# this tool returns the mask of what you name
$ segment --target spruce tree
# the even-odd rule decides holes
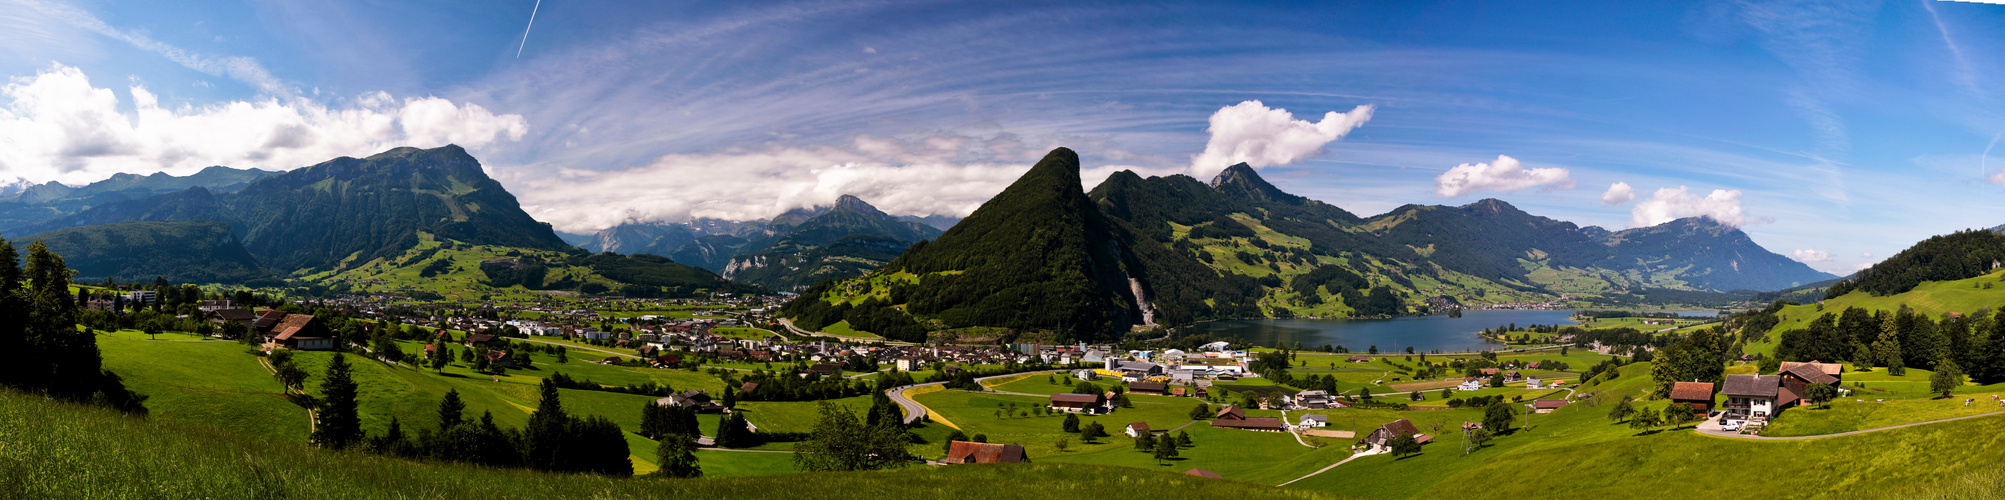
[[[336,353],[327,368],[321,387],[322,397],[317,409],[316,427],[312,435],[312,442],[321,447],[333,449],[344,449],[361,441],[365,435],[361,428],[357,407],[357,397],[358,387],[351,377],[351,367],[342,353]]]
[[[666,435],[661,440],[657,450],[659,468],[654,475],[673,478],[699,478],[702,474],[695,452],[695,443],[690,437],[679,435]]]
[[[558,470],[563,464],[563,452],[569,438],[573,420],[563,409],[557,387],[552,379],[546,378],[541,383],[538,407],[531,415],[523,436],[524,446],[524,458],[529,467],[541,470]]]
[[[465,421],[463,414],[466,406],[460,397],[456,389],[449,389],[448,393],[443,397],[438,410],[438,414],[440,421],[440,431],[444,432],[456,426]]]

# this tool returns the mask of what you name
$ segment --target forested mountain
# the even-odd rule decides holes
[[[1860,272],[1855,277],[1831,286],[1827,293],[1828,297],[1839,297],[1856,290],[1876,296],[1900,294],[1911,290],[1923,282],[1960,280],[1982,275],[2005,265],[2005,234],[1995,230],[1970,230],[1928,238]]]
[[[418,243],[419,232],[476,244],[554,250],[570,248],[545,225],[520,210],[515,198],[483,172],[478,162],[456,145],[432,149],[398,148],[363,159],[345,157],[276,175],[263,176],[232,193],[219,193],[200,186],[165,194],[104,204],[33,228],[44,231],[63,227],[135,221],[183,221],[204,220],[226,222],[241,238],[242,246],[270,267],[284,272],[332,268],[351,256],[360,261],[400,254]]]
[[[78,224],[52,224],[51,221],[94,208],[148,198],[156,195],[198,188],[217,193],[237,192],[253,181],[278,173],[252,169],[237,169],[213,166],[188,176],[175,176],[159,172],[144,176],[125,173],[116,174],[109,178],[80,187],[72,187],[53,182],[37,185],[10,185],[0,200],[0,234],[15,236]]]
[[[1182,175],[1146,178],[1120,171],[1086,194],[1077,193],[1077,156],[1060,148],[975,213],[932,242],[917,245],[864,280],[817,287],[788,309],[816,323],[848,320],[856,328],[898,305],[917,322],[938,330],[979,326],[1054,333],[1075,338],[1098,338],[1154,323],[1177,325],[1209,319],[1308,315],[1328,317],[1384,316],[1457,307],[1461,304],[1549,302],[1561,299],[1634,302],[1637,296],[1680,290],[1778,289],[1834,277],[1760,248],[1738,230],[1706,220],[1688,219],[1653,227],[1614,232],[1528,214],[1504,202],[1488,199],[1458,207],[1408,205],[1366,220],[1333,205],[1283,192],[1243,164],[1228,168],[1208,184]],[[874,320],[887,328],[906,329],[897,321]],[[867,298],[860,306],[840,305]]]
[[[74,227],[40,233],[16,239],[21,243],[41,241],[52,251],[63,256],[68,266],[77,272],[75,279],[81,281],[95,281],[109,278],[121,281],[139,281],[162,277],[175,282],[194,283],[245,283],[271,279],[266,270],[239,242],[226,224],[210,221],[148,221]]]

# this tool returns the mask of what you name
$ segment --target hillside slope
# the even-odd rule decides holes
[[[210,221],[148,221],[65,228],[18,238],[21,243],[42,241],[53,251],[63,256],[67,265],[76,272],[75,279],[82,281],[96,281],[108,278],[124,281],[140,281],[160,277],[183,283],[241,283],[269,278],[267,271],[239,242],[226,224]]]
[[[162,424],[0,390],[0,464],[0,494],[21,498],[409,498],[416,492],[436,498],[773,498],[798,499],[803,484],[815,484],[817,498],[874,500],[889,496],[923,498],[1049,498],[1051,491],[1112,491],[1161,497],[1339,499],[1330,494],[1200,478],[1176,473],[1068,464],[1029,464],[998,466],[914,467],[893,471],[678,480],[644,478],[618,479],[584,475],[564,475],[448,464],[420,463],[352,452],[329,452],[294,443],[250,440],[206,427]],[[1026,485],[1019,488],[997,488],[999,484]]]

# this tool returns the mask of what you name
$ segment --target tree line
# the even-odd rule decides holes
[[[102,359],[92,330],[78,328],[79,307],[70,290],[70,272],[61,258],[38,241],[30,245],[25,268],[17,264],[22,260],[13,245],[0,238],[0,350],[13,358],[0,365],[0,385],[59,399],[112,408],[131,414],[146,414],[145,396],[127,389],[118,375],[102,368]]]

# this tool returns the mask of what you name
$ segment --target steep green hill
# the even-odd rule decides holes
[[[67,265],[77,272],[75,280],[92,281],[110,278],[122,281],[139,281],[162,276],[174,282],[197,283],[241,283],[270,278],[267,271],[238,241],[226,224],[210,221],[148,221],[65,228],[18,238],[18,242],[42,241],[53,251],[64,257]]]
[[[1051,330],[1091,338],[1106,332],[1123,331],[1140,321],[1123,269],[1126,259],[1119,243],[1110,234],[1110,224],[1081,189],[1078,155],[1067,148],[1052,150],[1029,171],[958,224],[931,242],[915,245],[879,272],[908,272],[920,276],[906,309],[919,317],[937,320],[948,327],[993,326],[1021,329]]]
[[[2000,268],[2005,261],[2005,233],[1983,230],[1970,230],[1929,238],[1859,273],[1856,277],[1831,286],[1829,297],[1839,297],[1856,290],[1878,296],[1904,293],[1925,282],[1956,280],[1979,276]]]

